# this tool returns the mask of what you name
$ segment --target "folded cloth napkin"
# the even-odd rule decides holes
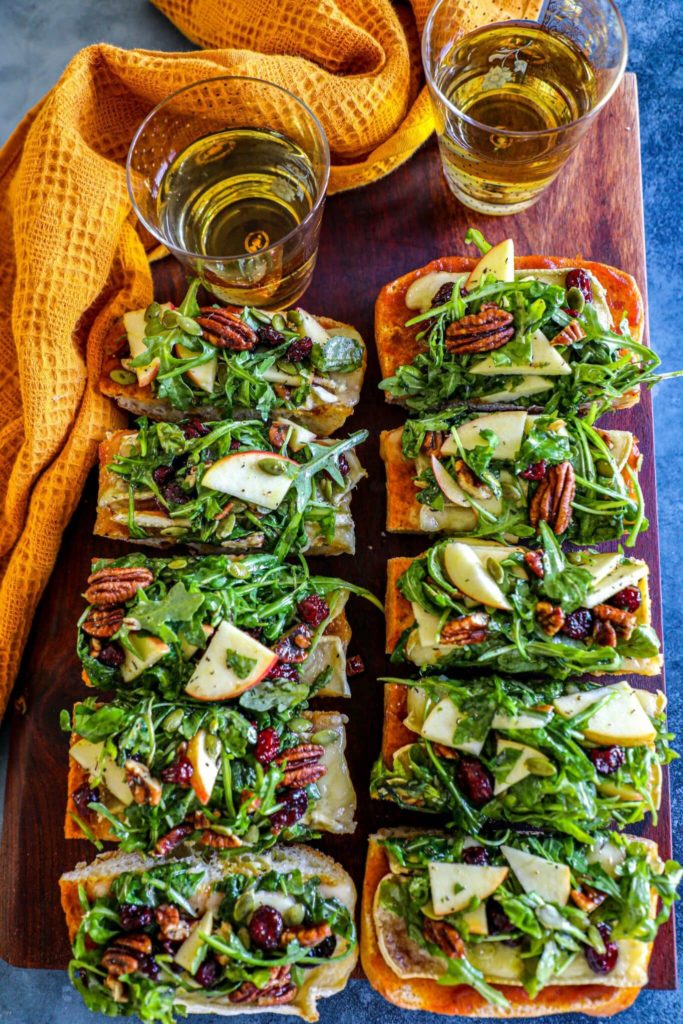
[[[156,5],[205,51],[173,54],[124,50],[100,43],[77,53],[54,88],[27,114],[0,153],[0,327],[3,353],[0,368],[0,709],[4,711],[37,603],[55,561],[63,531],[75,507],[104,432],[121,425],[121,413],[96,389],[104,340],[114,321],[125,309],[147,304],[153,297],[147,252],[153,247],[133,218],[124,178],[125,156],[136,127],[153,106],[174,90],[201,79],[228,72],[257,76],[290,88],[315,110],[329,137],[333,163],[330,192],[365,185],[394,169],[425,140],[433,128],[425,90],[420,88],[419,34],[428,13],[429,0],[413,0],[412,8],[395,8],[386,0],[203,0],[156,0]],[[537,0],[461,0],[461,27],[536,13]]]

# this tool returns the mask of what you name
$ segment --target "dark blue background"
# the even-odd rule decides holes
[[[630,37],[629,69],[638,74],[648,259],[648,281],[652,345],[662,355],[666,370],[683,366],[683,231],[681,227],[683,175],[683,65],[682,0],[623,0],[621,5]],[[5,139],[21,116],[52,86],[67,62],[79,48],[101,40],[127,47],[168,50],[190,49],[188,42],[145,0],[0,0],[0,139]],[[672,729],[683,737],[683,705],[679,705],[679,673],[682,665],[683,588],[683,382],[672,381],[658,387],[655,403],[667,670],[670,699],[670,718]],[[15,970],[0,962],[0,1020],[26,1024],[85,1024],[110,1018],[88,1014],[62,972]],[[383,1001],[365,982],[352,982],[344,993],[321,1006],[322,1024],[350,1024],[364,1019],[383,1024],[406,1024],[411,1018],[422,1024],[434,1024],[440,1017],[422,1014],[413,1018]],[[666,1019],[672,1023],[683,1018],[683,993],[643,992],[634,1008],[618,1018],[625,1024],[649,1024]],[[683,820],[682,769],[673,764],[675,840]],[[265,1024],[273,1024],[283,1018],[265,1014],[257,1018]],[[679,928],[679,964],[683,947],[683,918]],[[578,1019],[576,1014],[552,1019],[559,1024]],[[683,859],[683,838],[676,843],[676,857]],[[578,193],[576,204],[590,201]],[[200,1024],[210,1018],[191,1018]]]

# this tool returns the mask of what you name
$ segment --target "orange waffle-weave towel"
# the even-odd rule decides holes
[[[23,120],[0,154],[0,490],[0,715],[4,710],[37,603],[58,553],[62,532],[74,510],[103,433],[121,424],[121,414],[96,389],[104,339],[114,319],[125,310],[151,301],[151,277],[144,243],[136,228],[124,182],[124,159],[135,128],[155,104],[181,86],[228,71],[267,79],[291,89],[314,109],[328,133],[332,155],[331,192],[361,186],[391,171],[426,139],[432,128],[426,95],[420,87],[419,34],[428,12],[429,0],[414,0],[412,8],[395,8],[386,0],[158,0],[156,5],[205,51],[173,54],[123,50],[107,45],[93,45],[75,56],[54,88]],[[462,26],[524,15],[536,0],[462,0]]]

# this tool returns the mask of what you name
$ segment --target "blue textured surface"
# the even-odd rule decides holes
[[[680,199],[683,188],[683,41],[676,16],[683,13],[682,0],[623,0],[621,6],[629,31],[631,51],[629,66],[639,77],[651,332],[653,345],[662,356],[667,370],[683,365],[680,337],[683,310],[678,293],[683,277],[683,204]],[[100,40],[123,46],[167,50],[189,49],[187,41],[145,0],[0,0],[2,39],[0,43],[0,139],[6,138],[18,120],[52,85],[71,56],[81,47]],[[680,484],[683,477],[683,387],[672,381],[658,387],[655,404],[667,666],[671,700],[670,717],[672,729],[683,737],[683,705],[676,700],[683,652],[683,603],[679,594],[683,575],[683,543],[678,535],[683,519],[683,495]],[[110,1018],[87,1013],[62,972],[11,969],[0,961],[0,1020],[22,1024],[93,1024]],[[322,1024],[349,1024],[365,1018],[378,1024],[405,1024],[412,1019],[425,1024],[445,1019],[423,1013],[417,1017],[389,1006],[363,982],[352,982],[344,993],[322,1005]],[[643,992],[635,1007],[618,1018],[625,1024],[650,1024],[665,1019],[674,1022],[683,1019],[683,992]],[[683,839],[679,838],[683,815],[679,769],[678,798],[674,800],[673,823],[677,858],[683,858]],[[683,964],[683,922],[679,917],[679,963]],[[579,1020],[578,1015],[551,1018],[558,1024]],[[263,1014],[258,1020],[270,1024],[282,1018]],[[197,1024],[216,1018],[195,1017]]]

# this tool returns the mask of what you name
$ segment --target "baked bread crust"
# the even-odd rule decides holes
[[[174,408],[167,401],[154,398],[152,385],[141,387],[137,382],[127,385],[119,384],[110,377],[111,371],[124,370],[122,358],[126,358],[125,332],[118,322],[113,329],[105,345],[106,354],[103,363],[99,384],[101,393],[114,399],[119,406],[136,416],[144,415],[156,420],[178,421],[190,415],[197,415],[206,420],[221,420],[225,415],[217,408],[208,404],[182,411]],[[355,394],[347,403],[322,404],[309,410],[273,410],[272,417],[282,416],[296,421],[319,436],[329,436],[341,427],[354,410],[359,398],[367,363],[367,350],[364,342],[352,326],[328,317],[314,317],[326,330],[343,328],[354,331],[363,346],[364,353],[362,367],[347,376]],[[248,410],[241,410],[234,418],[253,418],[257,415]],[[225,307],[234,310],[238,307]]]
[[[430,979],[401,979],[391,969],[380,952],[374,921],[373,908],[376,891],[381,880],[389,872],[389,862],[384,850],[371,835],[369,842],[361,909],[361,964],[372,987],[391,1003],[404,1009],[423,1010],[445,1015],[479,1017],[524,1018],[563,1013],[583,1013],[593,1016],[611,1016],[631,1006],[640,992],[639,988],[616,988],[596,985],[552,986],[543,989],[535,1000],[531,1000],[521,986],[497,986],[510,1003],[510,1010],[500,1010],[490,1005],[470,986],[443,986]]]
[[[405,293],[414,281],[432,272],[465,273],[471,271],[478,262],[476,257],[445,256],[432,261],[424,267],[414,270],[385,285],[380,292],[375,305],[375,336],[382,378],[392,377],[399,366],[410,363],[422,349],[415,337],[420,330],[419,324],[410,328],[403,326],[410,314],[405,304]],[[606,300],[616,324],[625,313],[628,320],[632,336],[638,342],[642,341],[645,320],[643,299],[635,279],[623,271],[605,264],[579,258],[555,257],[536,255],[515,257],[515,269],[520,270],[557,270],[575,268],[584,268],[592,272],[606,290]],[[614,404],[614,408],[627,408],[639,402],[639,392],[635,390],[623,396]],[[387,401],[396,402],[390,395],[385,395]]]

